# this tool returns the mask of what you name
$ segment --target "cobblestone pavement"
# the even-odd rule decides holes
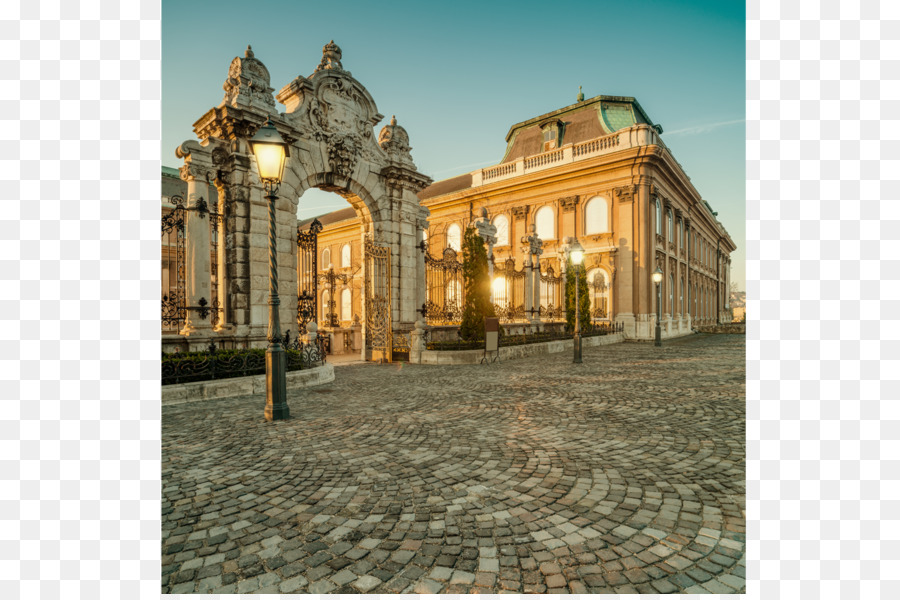
[[[170,593],[498,593],[732,593],[745,590],[745,336],[700,334],[665,343],[661,349],[644,342],[585,348],[583,365],[573,365],[569,352],[484,366],[350,365],[340,368],[335,382],[289,396],[291,420],[268,424],[263,417],[264,398],[260,396],[162,407],[162,591]]]

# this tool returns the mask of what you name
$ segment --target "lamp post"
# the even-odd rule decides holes
[[[660,284],[664,275],[658,264],[657,268],[652,275],[652,280],[656,283],[657,295],[657,316],[655,332],[655,346],[661,346],[661,326],[660,322],[661,316],[661,299]]]
[[[269,344],[266,350],[266,399],[265,418],[269,421],[288,419],[289,409],[286,400],[286,374],[284,349],[281,343],[281,335],[278,311],[280,303],[278,292],[276,229],[275,204],[277,200],[277,193],[282,177],[285,159],[289,154],[289,146],[282,138],[269,118],[249,142],[256,159],[259,176],[264,186],[268,203],[269,226],[268,231],[269,253],[269,319],[267,335]]]
[[[583,261],[584,254],[584,250],[576,238],[572,238],[569,247],[569,254],[571,261],[575,268],[575,330],[573,338],[574,357],[573,362],[577,364],[582,364],[582,344],[580,328],[579,276],[579,269]]]

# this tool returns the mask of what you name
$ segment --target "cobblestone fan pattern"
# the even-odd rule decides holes
[[[662,593],[731,593],[745,591],[745,335],[699,335],[664,344],[628,343],[584,349],[584,364],[574,366],[568,353],[522,359],[488,366],[358,365],[342,367],[334,382],[290,396],[291,420],[268,424],[263,418],[264,398],[257,396],[162,408],[162,591],[168,593]]]

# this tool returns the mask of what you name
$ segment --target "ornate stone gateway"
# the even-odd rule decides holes
[[[294,78],[275,95],[266,66],[256,58],[249,46],[243,57],[233,58],[224,85],[224,99],[193,124],[198,140],[184,141],[175,154],[185,161],[180,174],[188,184],[188,198],[215,182],[219,209],[224,216],[219,245],[225,255],[216,277],[224,304],[218,334],[232,336],[236,343],[263,346],[267,327],[267,205],[248,141],[270,117],[281,136],[291,145],[276,206],[280,295],[287,297],[298,294],[298,308],[282,302],[278,316],[283,323],[297,322],[301,329],[316,316],[317,308],[305,306],[305,251],[296,240],[297,209],[304,191],[314,187],[339,194],[353,206],[360,220],[360,237],[380,249],[365,263],[363,277],[373,285],[363,311],[377,311],[377,315],[362,314],[366,339],[374,340],[372,348],[384,346],[389,359],[392,330],[410,331],[426,298],[424,254],[418,250],[429,211],[420,205],[417,193],[432,182],[412,162],[408,135],[394,118],[376,134],[374,128],[383,118],[368,91],[343,68],[341,49],[332,42],[324,46],[322,60],[311,75]],[[187,280],[210,281],[210,262],[193,258],[188,240]],[[191,345],[215,337],[210,327],[200,322],[191,333]],[[188,287],[187,306],[193,306],[206,289]],[[276,99],[286,107],[282,114],[276,108]]]
[[[364,279],[366,326],[365,334],[368,359],[391,362],[392,357],[391,296],[391,277],[390,248],[377,246],[370,239],[366,239],[364,244],[365,252],[365,274]]]

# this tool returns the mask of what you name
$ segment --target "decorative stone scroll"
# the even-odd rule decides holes
[[[632,185],[616,188],[614,191],[615,195],[620,202],[632,202],[636,191],[636,186]]]
[[[559,199],[559,203],[564,213],[574,211],[579,201],[579,195],[575,195],[573,196],[565,197]]]

